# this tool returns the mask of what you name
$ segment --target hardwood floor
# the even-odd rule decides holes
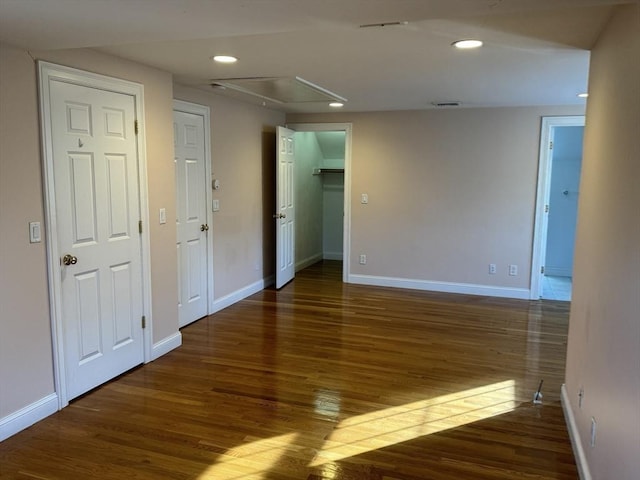
[[[0,444],[0,477],[10,479],[301,479],[306,480],[577,479],[577,473],[558,397],[563,378],[569,304],[558,302],[532,302],[442,294],[341,284],[340,264],[326,261],[297,274],[296,280],[279,291],[268,289],[183,329],[183,346],[154,362],[134,370],[80,398],[61,411]],[[544,379],[544,405],[533,406],[531,400],[540,379]]]

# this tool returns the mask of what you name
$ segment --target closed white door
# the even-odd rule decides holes
[[[141,237],[138,225],[140,219],[137,146],[135,127],[135,100],[133,96],[53,80],[50,84],[50,117],[43,120],[50,123],[55,190],[57,238],[61,268],[61,298],[64,362],[67,400],[73,398],[144,362]]]
[[[295,275],[295,210],[294,187],[294,131],[281,127],[277,127],[277,160],[276,185],[277,211],[274,216],[277,222],[276,231],[276,288],[280,288],[293,279]]]
[[[204,117],[200,115],[174,110],[174,125],[177,213],[178,286],[179,326],[184,326],[207,315],[208,295],[208,277],[207,238],[209,227],[207,221],[205,152]]]

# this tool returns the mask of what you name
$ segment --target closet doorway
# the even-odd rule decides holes
[[[343,282],[348,282],[350,233],[350,199],[351,124],[295,124],[286,126],[295,131],[295,191],[296,213],[295,252],[295,269],[298,271],[322,260],[342,261]]]

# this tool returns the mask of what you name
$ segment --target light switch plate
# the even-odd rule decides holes
[[[41,242],[41,226],[40,222],[30,222],[29,227],[30,243],[37,243]]]
[[[212,202],[212,211],[215,212],[219,211],[220,207],[219,200],[217,199],[213,199]]]
[[[166,224],[166,209],[164,208],[160,208],[159,213],[159,223],[162,224]]]
[[[364,193],[361,196],[361,203],[364,204],[368,204],[368,194]]]

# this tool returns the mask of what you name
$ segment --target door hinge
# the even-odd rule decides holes
[[[549,149],[552,150],[553,148],[553,141],[550,141],[549,144]],[[137,134],[137,129],[136,132]]]
[[[134,131],[135,135],[138,135],[139,131],[139,125],[138,120],[135,120],[134,123]]]
[[[145,329],[146,327],[146,317],[143,315],[141,318],[141,323],[142,329]]]
[[[548,204],[546,204],[544,209],[545,213],[549,213],[549,211],[550,209]]]
[[[142,220],[139,220],[138,225],[139,232],[141,235],[143,231]]]
[[[543,274],[545,273],[545,267],[543,266],[541,266],[540,273]]]

